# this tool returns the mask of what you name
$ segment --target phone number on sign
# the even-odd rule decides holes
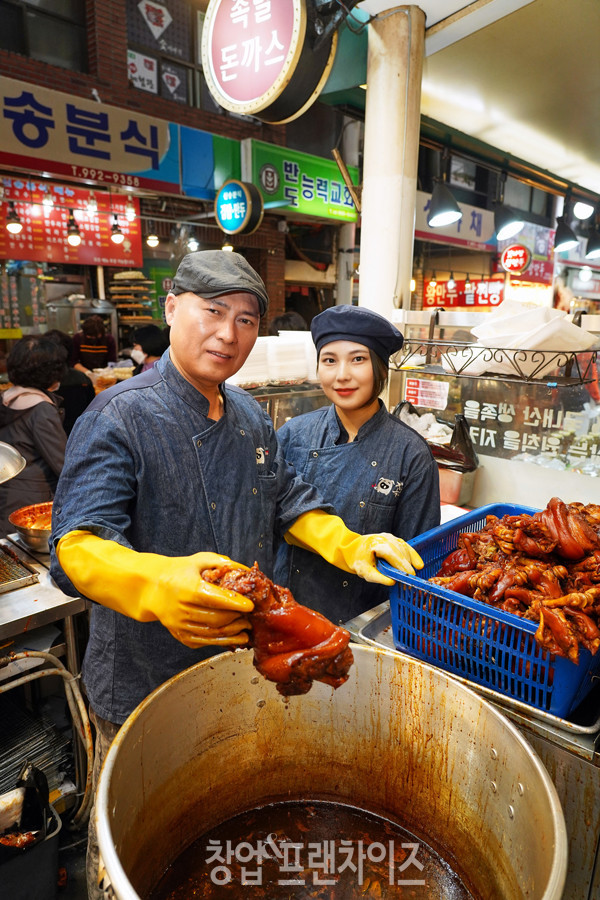
[[[72,165],[71,167],[73,176],[80,178],[90,178],[100,182],[112,183],[134,187],[139,187],[140,182],[138,177],[121,173],[106,171],[99,169]]]

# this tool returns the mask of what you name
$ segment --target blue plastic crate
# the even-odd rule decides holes
[[[410,542],[423,559],[424,567],[416,576],[409,576],[384,562],[379,563],[380,570],[396,581],[389,590],[394,644],[400,650],[464,678],[563,719],[580,703],[593,686],[592,675],[600,669],[600,651],[593,656],[581,647],[579,665],[541,649],[535,639],[536,623],[427,582],[428,578],[437,574],[444,559],[457,547],[460,533],[477,531],[484,527],[488,515],[503,516],[537,512],[532,508],[507,504],[492,504],[477,509],[417,537]]]

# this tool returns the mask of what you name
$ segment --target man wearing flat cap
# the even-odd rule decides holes
[[[242,367],[256,341],[261,316],[267,312],[268,298],[264,282],[241,255],[218,250],[189,253],[182,260],[165,303],[166,322],[170,327],[170,347],[152,369],[101,393],[75,424],[54,502],[51,575],[65,592],[94,600],[82,674],[97,732],[95,772],[118,728],[151,691],[170,677],[221,649],[247,644],[252,601],[201,579],[201,570],[233,562],[249,566],[256,562],[268,576],[272,575],[274,536],[284,536],[327,556],[332,563],[382,582],[368,537],[348,531],[313,487],[304,483],[282,457],[271,420],[249,393],[224,382]],[[410,549],[398,540],[377,553],[412,572]],[[93,870],[93,830],[91,826],[89,861]]]

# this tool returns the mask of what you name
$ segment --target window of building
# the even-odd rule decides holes
[[[37,60],[76,71],[84,72],[88,70],[86,17],[85,4],[82,0],[0,0],[0,48],[13,51]]]
[[[508,205],[537,217],[546,218],[551,217],[553,199],[551,194],[509,176],[506,181],[504,191],[504,202]]]
[[[225,112],[212,98],[202,72],[201,46],[202,32],[206,3],[201,0],[169,0],[169,4],[149,1],[127,0],[128,69],[130,81],[137,88],[182,103],[213,112]]]

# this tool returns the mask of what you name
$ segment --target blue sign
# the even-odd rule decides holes
[[[262,220],[264,210],[260,193],[254,185],[233,179],[226,182],[217,193],[215,200],[215,217],[220,228],[228,234],[250,233],[258,228]]]

